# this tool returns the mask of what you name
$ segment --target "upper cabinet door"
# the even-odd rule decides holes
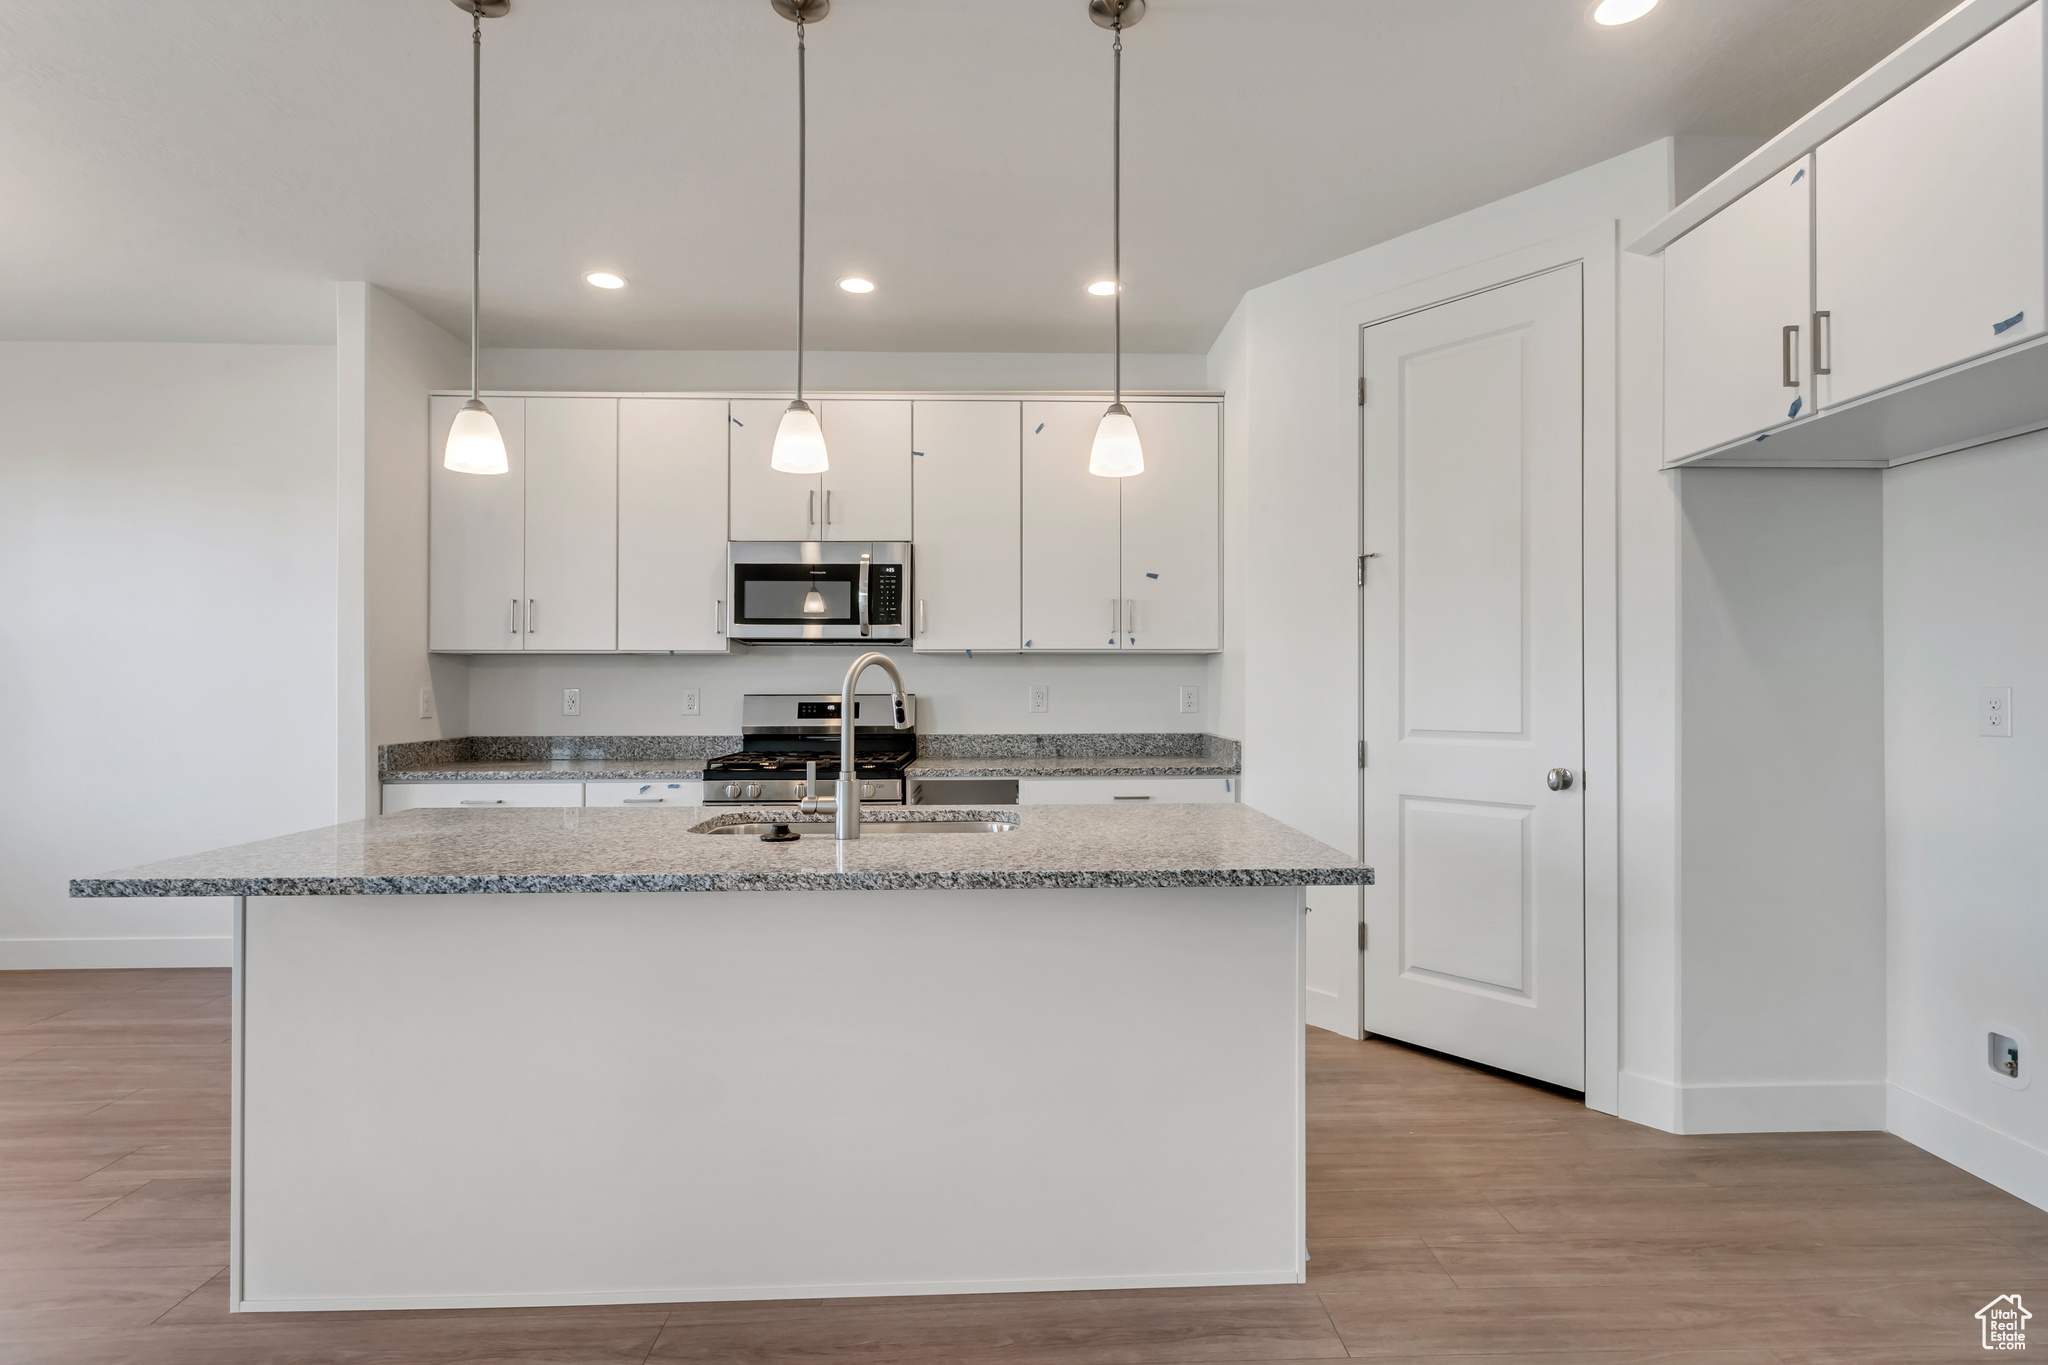
[[[824,540],[907,541],[912,537],[912,403],[908,400],[829,400],[818,404],[831,466],[822,477]]]
[[[728,404],[723,400],[632,398],[619,400],[618,472],[618,649],[625,651],[725,651],[723,611],[727,531]]]
[[[1123,608],[1120,574],[1120,479],[1090,475],[1087,464],[1096,429],[1107,403],[1099,400],[1026,402],[1022,407],[1023,630],[1026,650],[1103,651],[1119,648]]]
[[[789,403],[784,400],[735,400],[730,403],[730,539],[738,541],[798,541],[822,539],[822,476],[789,474],[774,471],[770,463],[775,434]],[[832,440],[827,432],[828,451]]]
[[[505,475],[478,475],[449,471],[441,460],[455,414],[467,400],[461,397],[434,397],[430,407],[430,497],[429,648],[437,651],[513,651],[522,648],[525,600],[524,559],[526,461],[523,441],[525,399],[494,397],[487,401],[506,445],[509,469]]]
[[[1811,331],[1811,240],[1813,177],[1810,157],[1801,160],[1668,247],[1664,254],[1666,315],[1665,457],[1674,460],[1772,429],[1815,408],[1810,379]]]
[[[1212,402],[1133,402],[1128,403],[1139,431],[1146,461],[1143,473],[1112,481],[1120,485],[1121,509],[1122,648],[1188,652],[1220,649],[1219,408]]]
[[[527,650],[586,651],[617,649],[617,398],[527,398],[526,403],[526,644]]]
[[[1920,376],[2043,331],[2043,8],[2037,4],[2022,12],[1818,148],[1816,176],[1816,307],[1830,315],[1831,335],[1822,402],[1841,402]]]
[[[919,401],[915,403],[913,473],[915,501],[913,640],[919,650],[1015,650],[1021,647],[1021,572],[1020,403],[1013,401]]]

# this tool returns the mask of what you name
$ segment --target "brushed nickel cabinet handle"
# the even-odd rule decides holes
[[[1811,372],[1814,376],[1831,375],[1831,311],[1824,310],[1813,313],[1812,363]]]
[[[1788,325],[1783,328],[1781,342],[1781,354],[1783,387],[1796,388],[1800,386],[1800,380],[1794,375],[1795,359],[1800,328],[1796,325]]]

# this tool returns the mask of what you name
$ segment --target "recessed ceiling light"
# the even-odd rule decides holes
[[[1115,281],[1109,280],[1092,282],[1088,287],[1088,292],[1092,295],[1105,297],[1115,295],[1118,291],[1118,287]]]
[[[602,271],[595,271],[585,274],[584,279],[591,285],[602,289],[613,290],[623,288],[627,282],[623,277],[613,273]]]
[[[1602,0],[1593,10],[1592,17],[1595,22],[1604,26],[1615,26],[1628,23],[1641,18],[1654,8],[1659,0]]]
[[[876,286],[871,280],[857,276],[843,277],[837,281],[839,287],[845,292],[857,294],[864,294],[873,292]]]

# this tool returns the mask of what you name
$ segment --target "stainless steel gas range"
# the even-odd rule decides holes
[[[820,795],[828,794],[839,775],[841,697],[835,694],[750,694],[744,697],[742,719],[743,749],[706,762],[705,804],[793,805],[806,796],[806,763],[816,761]],[[860,694],[855,705],[856,776],[860,778],[863,803],[904,804],[907,784],[903,773],[915,758],[915,731],[893,729],[890,693]],[[915,696],[908,698],[914,716]]]

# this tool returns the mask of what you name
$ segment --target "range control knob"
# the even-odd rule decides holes
[[[725,784],[724,793],[728,799],[737,799],[740,794],[740,789],[738,784],[734,783]]]
[[[875,793],[874,783],[870,782],[863,782],[861,785],[861,795],[863,799],[871,799]]]
[[[762,792],[762,788],[760,784],[756,783],[749,783],[746,787],[746,797],[750,800],[758,799]]]

